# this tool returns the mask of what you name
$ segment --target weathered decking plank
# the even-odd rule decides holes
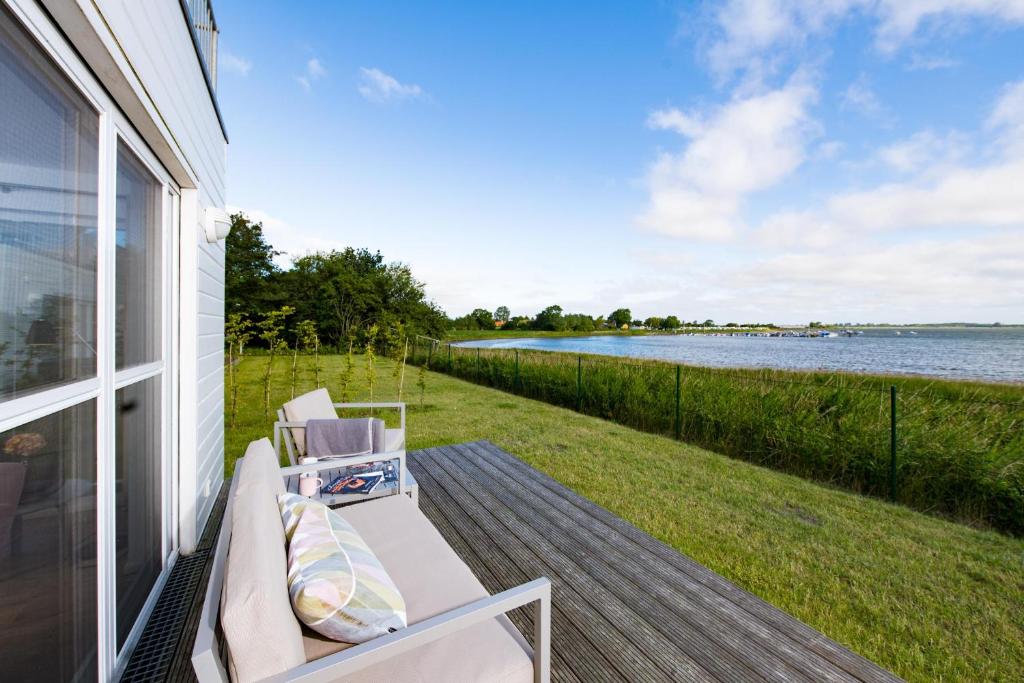
[[[489,568],[485,586],[492,592],[544,574],[553,582],[553,650],[559,654],[553,663],[553,676],[565,665],[582,680],[594,680],[592,652],[579,652],[580,635],[594,645],[617,675],[634,680],[810,680],[883,682],[899,679],[672,549],[490,443],[480,442],[429,449],[410,454],[409,465],[420,483],[421,506],[446,537],[457,532],[456,552],[472,554]],[[558,628],[563,616],[572,621],[572,629]]]

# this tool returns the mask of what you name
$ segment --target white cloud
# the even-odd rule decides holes
[[[871,86],[866,74],[862,74],[848,86],[841,96],[841,102],[844,109],[854,110],[866,117],[874,119],[885,120],[889,119],[889,112]]]
[[[252,66],[250,61],[225,50],[221,50],[218,56],[218,67],[223,70],[243,76],[247,76]]]
[[[403,84],[394,77],[376,68],[361,67],[358,91],[363,97],[370,101],[381,103],[391,100],[416,99],[424,95],[424,90],[417,84]]]
[[[328,72],[326,68],[318,58],[314,57],[308,60],[305,66],[305,70],[303,74],[296,77],[296,81],[308,92],[312,89],[313,84],[326,76]]]
[[[906,68],[911,71],[928,71],[957,68],[960,64],[960,61],[952,58],[939,56],[927,56],[916,53],[911,56],[910,61]]]
[[[986,123],[987,128],[996,133],[1001,144],[1004,148],[1004,154],[1024,157],[1024,80],[1005,85],[1000,97]]]
[[[741,69],[763,69],[766,61],[780,58],[776,48],[799,48],[810,38],[822,35],[834,29],[839,21],[857,14],[866,15],[875,22],[875,45],[882,53],[891,53],[899,49],[926,27],[935,28],[955,25],[966,20],[985,20],[1016,25],[1024,24],[1024,0],[728,0],[713,13],[713,21],[717,35],[707,48],[706,54],[712,70],[722,79]],[[939,68],[947,64],[933,61],[931,68]]]
[[[879,161],[891,169],[903,173],[919,172],[924,169],[947,166],[964,158],[969,152],[969,140],[963,133],[952,131],[942,136],[930,130],[925,130],[914,134],[910,138],[882,147],[877,154]]]
[[[252,221],[262,223],[265,238],[275,249],[282,252],[274,261],[283,268],[289,266],[293,259],[315,251],[326,251],[336,249],[343,249],[346,245],[340,241],[328,240],[315,236],[310,235],[307,231],[299,229],[288,222],[259,209],[251,209],[230,205],[225,208],[230,213],[243,213]]]
[[[995,155],[972,148],[969,137],[956,131],[940,136],[926,130],[880,150],[878,160],[909,176],[905,181],[884,184],[865,190],[842,192],[833,195],[817,210],[781,212],[764,220],[758,228],[758,235],[767,243],[797,244],[805,234],[805,246],[813,246],[819,231],[826,230],[834,241],[844,234],[847,242],[855,242],[877,231],[904,231],[931,228],[956,228],[978,230],[1024,227],[1024,116],[1024,81],[1007,84],[985,123],[985,130],[998,141]],[[986,163],[965,164],[964,159],[972,154],[987,159]]]
[[[701,113],[687,113],[674,109],[654,112],[647,121],[652,128],[673,130],[690,140],[680,153],[662,153],[648,172],[649,207],[636,221],[644,228],[668,235],[713,241],[730,239],[736,234],[738,215],[747,194],[773,186],[794,171],[805,160],[807,143],[817,129],[806,110],[816,97],[816,90],[801,77],[794,77],[785,87],[758,95],[733,100],[706,115]]]

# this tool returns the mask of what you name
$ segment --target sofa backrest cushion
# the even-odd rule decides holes
[[[337,412],[326,388],[320,388],[297,397],[284,404],[283,408],[287,421],[302,422],[313,419],[326,419],[337,418]],[[293,428],[290,430],[297,449],[300,456],[305,454],[305,428]]]
[[[270,463],[276,468],[276,458],[267,440],[265,444],[252,442],[235,475],[238,479],[232,503],[231,535],[221,605],[221,622],[228,648],[230,673],[235,683],[254,681],[291,669],[304,663],[305,659],[301,626],[292,611],[287,588],[287,562],[285,538],[276,496],[280,492],[268,476]],[[279,485],[282,477],[278,471],[276,480]]]

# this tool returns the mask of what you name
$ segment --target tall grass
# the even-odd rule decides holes
[[[891,497],[890,385],[897,387],[896,425],[895,500],[914,508],[1024,536],[1024,390],[1020,387],[853,374],[706,368],[640,360],[522,350],[473,348],[421,343],[414,347],[409,361],[471,381],[596,416],[647,432],[670,435],[727,455],[873,496]]]

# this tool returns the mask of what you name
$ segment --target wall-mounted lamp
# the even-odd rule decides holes
[[[229,214],[221,208],[210,207],[205,210],[205,231],[208,242],[215,243],[227,237],[231,229],[231,220]]]

